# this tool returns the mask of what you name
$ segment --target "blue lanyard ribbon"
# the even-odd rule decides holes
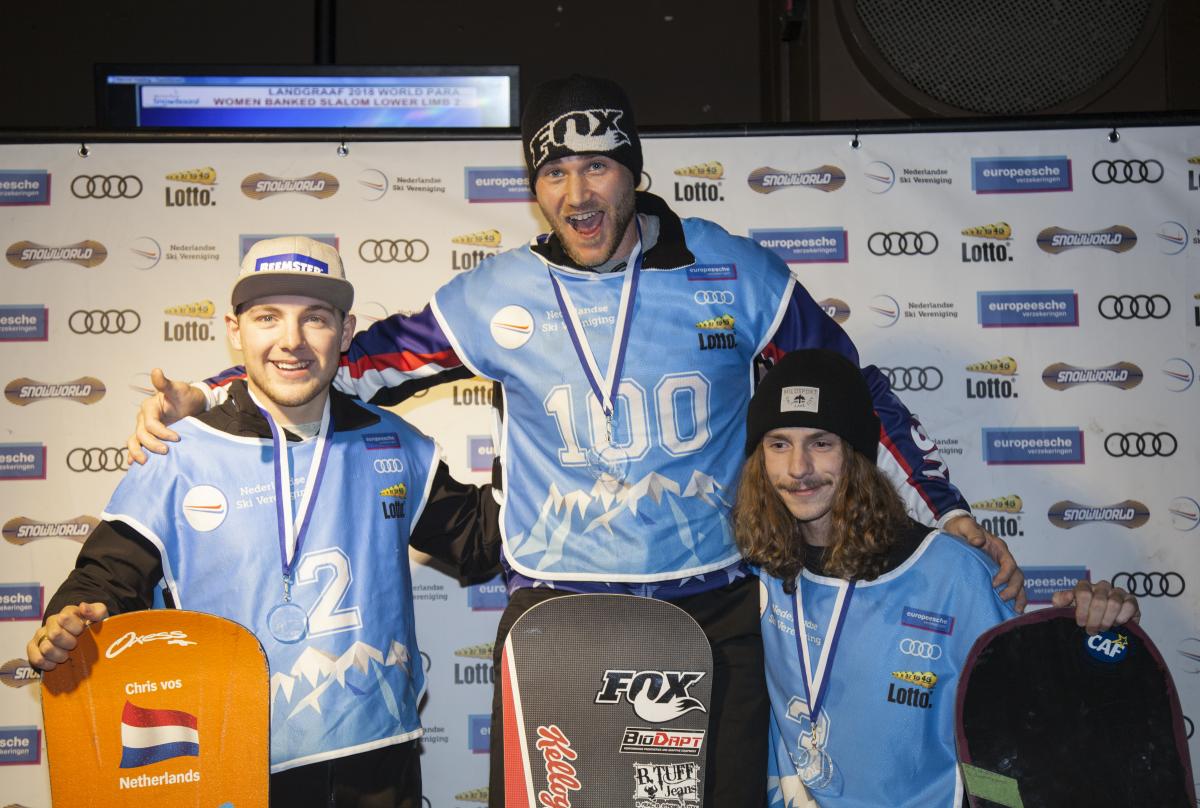
[[[803,681],[809,706],[809,717],[815,725],[827,691],[834,658],[855,587],[855,581],[849,581],[845,587],[841,588],[835,601],[829,627],[826,632],[815,672],[809,658],[807,631],[804,623],[801,590],[802,582],[798,575],[794,612],[795,632]]]
[[[282,572],[285,589],[285,600],[290,600],[290,589],[295,561],[300,555],[310,522],[309,516],[324,474],[331,444],[329,437],[333,430],[330,403],[327,397],[316,439],[316,444],[306,480],[305,490],[293,519],[292,506],[293,494],[291,468],[285,440],[282,431],[268,412],[259,405],[259,411],[267,421],[272,437],[277,526]]]
[[[616,324],[606,375],[601,374],[576,309],[567,290],[548,267],[548,270],[561,315],[585,376],[605,415],[611,422],[628,344],[639,278],[642,267],[641,225],[637,222],[638,242],[635,246],[626,270],[616,317]]]

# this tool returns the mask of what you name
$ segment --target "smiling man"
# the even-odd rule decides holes
[[[713,704],[705,747],[705,798],[708,806],[758,806],[764,801],[767,713],[755,587],[734,544],[729,514],[739,470],[745,411],[759,367],[798,347],[831,347],[858,362],[855,346],[773,253],[704,219],[680,219],[661,198],[635,190],[642,172],[642,151],[632,107],[621,87],[602,78],[574,76],[545,83],[533,92],[522,115],[522,149],[537,202],[553,231],[491,258],[437,290],[432,304],[414,317],[393,315],[354,339],[334,385],[374,403],[393,403],[432,385],[477,375],[500,382],[504,414],[497,449],[504,475],[502,531],[510,602],[501,618],[496,643],[497,661],[510,627],[527,609],[550,597],[574,593],[618,593],[665,599],[688,611],[705,631],[714,652]],[[889,439],[879,461],[914,516],[984,542],[935,447],[875,367],[862,369]],[[162,393],[144,404],[130,450],[165,451],[161,418],[203,406],[198,390],[156,377]],[[502,732],[492,731],[491,805],[503,805]],[[994,544],[1011,597],[1016,596],[1023,578],[1000,542]],[[500,726],[499,691],[493,703],[494,726]]]
[[[876,464],[881,428],[860,370],[841,354],[821,349],[788,353],[762,380],[748,407],[744,468],[733,513],[737,540],[747,559],[759,566],[761,622],[771,709],[770,808],[811,807],[806,789],[820,806],[894,806],[898,808],[958,807],[964,804],[954,747],[955,688],[968,653],[979,634],[1016,613],[992,588],[995,564],[982,552],[911,519]],[[1054,593],[1055,606],[1075,605],[1076,622],[1093,633],[1139,617],[1137,600],[1106,582],[1081,581],[1074,590]]]
[[[225,317],[230,344],[244,355],[246,379],[234,383],[224,404],[178,427],[185,439],[177,451],[130,470],[105,509],[104,520],[83,546],[73,572],[49,602],[46,621],[26,647],[30,664],[47,671],[68,658],[87,622],[152,605],[159,590],[166,605],[222,615],[252,629],[266,650],[272,676],[297,677],[296,688],[271,692],[271,806],[419,807],[421,800],[418,703],[425,685],[416,639],[407,548],[410,544],[472,574],[485,573],[497,563],[497,507],[489,490],[455,483],[430,440],[396,416],[332,391],[330,385],[354,333],[353,291],[335,249],[302,236],[259,241],[248,250],[231,296],[233,311]],[[326,660],[347,674],[302,684],[312,658]],[[369,670],[355,671],[365,654]]]

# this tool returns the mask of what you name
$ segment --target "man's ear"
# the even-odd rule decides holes
[[[224,317],[229,343],[234,350],[241,351],[242,347],[240,337],[240,328],[237,316],[232,312],[228,312]]]
[[[344,352],[348,350],[356,330],[356,317],[352,314],[347,313],[344,318],[343,322],[341,338],[340,351]]]

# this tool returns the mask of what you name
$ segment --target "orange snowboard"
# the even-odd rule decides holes
[[[267,805],[269,758],[268,667],[257,637],[235,622],[208,614],[168,609],[126,613],[89,626],[69,660],[43,676],[42,701],[53,802],[57,806],[108,808],[112,806],[195,806],[199,808],[250,808]]]

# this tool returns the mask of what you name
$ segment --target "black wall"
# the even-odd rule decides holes
[[[0,128],[79,128],[95,125],[93,65],[100,62],[305,65],[315,63],[317,6],[332,10],[334,63],[351,65],[518,64],[522,71],[522,95],[542,80],[576,71],[608,75],[628,88],[643,126],[724,124],[929,116],[882,97],[848,54],[853,45],[833,22],[833,6],[852,8],[855,0],[611,0],[607,3],[557,0],[212,0],[201,3],[136,0],[25,2],[6,3],[1,19],[7,35],[0,55],[3,95],[0,105]],[[1200,3],[1195,0],[1152,0],[1162,11],[1149,48],[1104,97],[1054,112],[1193,109],[1200,106]],[[1005,0],[996,0],[997,18],[1002,20]],[[931,40],[930,47],[953,47]]]
[[[518,64],[522,73],[522,94],[545,79],[579,71],[607,75],[628,88],[642,125],[731,123],[763,120],[760,72],[760,10],[757,0],[702,0],[593,3],[576,0],[393,0],[335,0],[335,63],[350,65]],[[315,0],[208,0],[204,3],[58,0],[6,4],[1,18],[8,35],[0,56],[4,98],[0,106],[0,127],[87,127],[95,124],[93,65],[101,62],[232,64],[313,64],[315,51]]]

